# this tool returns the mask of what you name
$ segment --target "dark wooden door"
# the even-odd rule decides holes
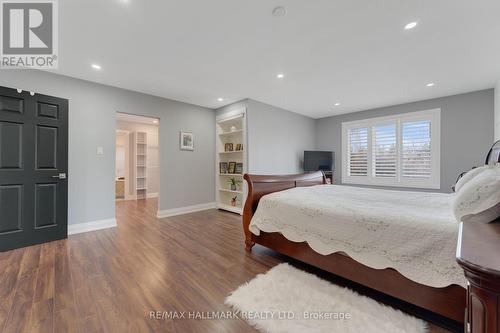
[[[0,251],[12,249],[55,240],[67,238],[67,184],[68,152],[68,100],[36,94],[32,97],[28,91],[19,93],[14,89],[0,87]]]

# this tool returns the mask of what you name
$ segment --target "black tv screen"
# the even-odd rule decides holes
[[[333,171],[334,165],[334,152],[328,151],[304,151],[304,171],[320,171],[318,170],[327,171]]]

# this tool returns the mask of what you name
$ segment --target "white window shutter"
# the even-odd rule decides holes
[[[417,178],[430,178],[432,170],[431,130],[431,121],[427,120],[421,120],[423,121],[403,122],[402,126],[402,177]]]
[[[348,170],[349,176],[368,176],[368,128],[353,128],[348,130]]]
[[[397,129],[396,122],[392,124],[380,125],[372,127],[372,176],[376,178],[396,178],[397,174]]]

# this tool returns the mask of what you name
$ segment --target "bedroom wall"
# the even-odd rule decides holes
[[[249,172],[257,174],[285,174],[303,172],[303,151],[315,149],[315,120],[311,118],[283,109],[251,99],[246,99],[221,108],[217,110],[217,115],[228,113],[243,108],[247,108],[247,132]]]
[[[331,150],[336,152],[335,171],[335,177],[338,184],[341,180],[341,160],[342,156],[341,147],[341,126],[343,122],[431,109],[436,108],[441,108],[441,192],[450,192],[450,188],[454,183],[459,173],[484,163],[485,156],[493,142],[494,132],[493,120],[494,116],[494,89],[480,91],[428,100],[353,113],[329,117],[316,120],[316,148],[322,150]]]
[[[495,140],[500,140],[500,78],[496,85],[495,90],[495,113],[494,120],[495,128],[494,132]]]
[[[254,100],[248,99],[248,135],[249,157],[249,171],[256,174],[278,174],[297,173],[303,171],[303,151],[315,149],[315,120],[311,118],[280,108]]]
[[[115,131],[117,111],[160,118],[160,163],[162,172],[161,176],[159,209],[163,210],[199,204],[215,202],[214,191],[215,117],[215,112],[210,109],[72,78],[41,71],[25,70],[3,70],[0,76],[0,86],[22,89],[69,99],[69,224],[75,224],[115,218],[114,184],[115,172]],[[193,131],[196,149],[192,152],[179,150],[179,134],[180,130]],[[96,149],[99,145],[104,148],[104,155],[96,155]]]

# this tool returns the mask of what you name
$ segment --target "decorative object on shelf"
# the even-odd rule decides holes
[[[230,129],[231,132],[235,132],[237,130],[236,127],[237,126],[231,126]]]
[[[238,179],[234,178],[236,177],[232,177],[228,179],[229,184],[230,182],[230,187],[232,191],[237,191],[237,189],[241,184],[242,181]]]
[[[237,162],[229,162],[228,171],[228,173],[233,174],[235,173],[236,163]]]
[[[233,151],[233,143],[225,143],[224,147],[225,151]]]
[[[228,173],[228,163],[226,162],[222,162],[218,163],[220,164],[220,172],[221,174],[225,174]]]
[[[231,206],[233,206],[233,207],[237,205],[237,196],[233,196],[235,197],[232,197],[231,202]]]
[[[193,133],[189,132],[185,132],[181,131],[180,134],[180,150],[184,150],[193,151],[194,149],[194,138]]]
[[[243,163],[236,163],[235,170],[235,174],[242,174],[243,172]]]
[[[236,144],[236,151],[242,151],[243,149],[243,144],[239,143],[240,144]]]

